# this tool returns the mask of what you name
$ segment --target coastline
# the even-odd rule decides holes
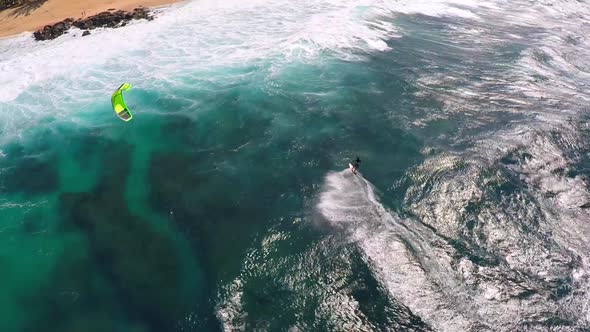
[[[81,19],[112,9],[129,11],[140,6],[145,7],[158,7],[175,3],[183,0],[87,0],[81,2],[70,0],[48,0],[44,2],[38,0],[31,4],[25,5],[1,11],[0,14],[0,38],[4,39],[25,32],[33,32],[38,30],[49,24],[53,24],[68,18]]]

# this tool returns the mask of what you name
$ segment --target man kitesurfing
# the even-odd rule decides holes
[[[361,161],[359,157],[357,156],[356,160],[355,160],[350,163],[349,164],[349,168],[350,168],[352,173],[355,174],[357,173],[357,170],[360,165]]]

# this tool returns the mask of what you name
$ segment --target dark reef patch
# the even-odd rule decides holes
[[[188,237],[194,248],[195,252],[199,254],[203,260],[208,261],[213,265],[221,266],[234,262],[234,269],[239,269],[239,262],[234,257],[247,248],[250,243],[249,235],[251,223],[259,222],[264,216],[258,215],[255,206],[247,201],[255,199],[239,189],[239,179],[217,173],[200,173],[204,170],[198,167],[205,161],[197,155],[191,156],[172,153],[157,153],[153,156],[149,173],[150,181],[150,201],[153,209],[170,218],[184,235]]]
[[[90,332],[109,331],[121,331],[121,326],[126,325],[125,318],[120,315],[124,310],[119,304],[112,301],[112,291],[99,274],[95,272],[85,252],[75,251],[67,251],[61,257],[46,284],[22,300],[21,304],[28,312],[30,318],[22,332],[50,331],[71,332],[86,331]]]
[[[55,165],[55,160],[46,160],[36,157],[26,157],[18,160],[2,175],[2,187],[3,191],[12,193],[19,192],[30,195],[46,193],[56,190],[58,186],[58,171]]]
[[[182,277],[183,269],[172,238],[168,234],[155,230],[148,222],[134,215],[128,210],[124,196],[125,188],[125,180],[130,170],[130,157],[132,150],[130,146],[118,142],[111,146],[105,154],[99,185],[93,192],[75,193],[65,193],[60,196],[61,208],[64,215],[64,225],[66,229],[80,229],[88,239],[92,262],[112,285],[116,297],[123,305],[130,319],[149,322],[151,331],[172,330],[176,324],[189,310],[187,301],[183,295]]]
[[[57,190],[59,184],[58,177],[58,171],[56,163],[56,157],[54,153],[48,153],[48,148],[45,143],[40,142],[31,147],[25,147],[17,143],[9,144],[3,151],[5,157],[0,159],[0,193],[21,193],[27,195],[35,195],[47,193]]]

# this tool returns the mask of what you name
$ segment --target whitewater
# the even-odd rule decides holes
[[[119,29],[99,29],[83,39],[77,29],[52,41],[36,42],[26,33],[0,41],[0,259],[7,293],[0,301],[0,310],[11,318],[0,321],[2,331],[289,331],[582,331],[590,328],[590,213],[588,125],[590,38],[590,6],[580,1],[358,0],[285,1],[281,0],[224,1],[196,0],[157,9],[154,22],[138,21]],[[124,81],[135,86],[125,97],[135,117],[128,125],[113,116],[109,96]],[[357,176],[344,168],[357,154],[364,161]]]

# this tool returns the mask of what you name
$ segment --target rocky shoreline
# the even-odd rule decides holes
[[[90,30],[101,27],[116,28],[127,25],[128,21],[139,19],[154,20],[149,9],[144,7],[139,7],[130,12],[121,10],[115,11],[107,11],[82,19],[74,20],[73,18],[69,18],[54,24],[45,26],[44,28],[33,33],[35,40],[40,41],[54,39],[68,32],[71,27],[76,27],[83,30],[82,37],[90,34]]]

